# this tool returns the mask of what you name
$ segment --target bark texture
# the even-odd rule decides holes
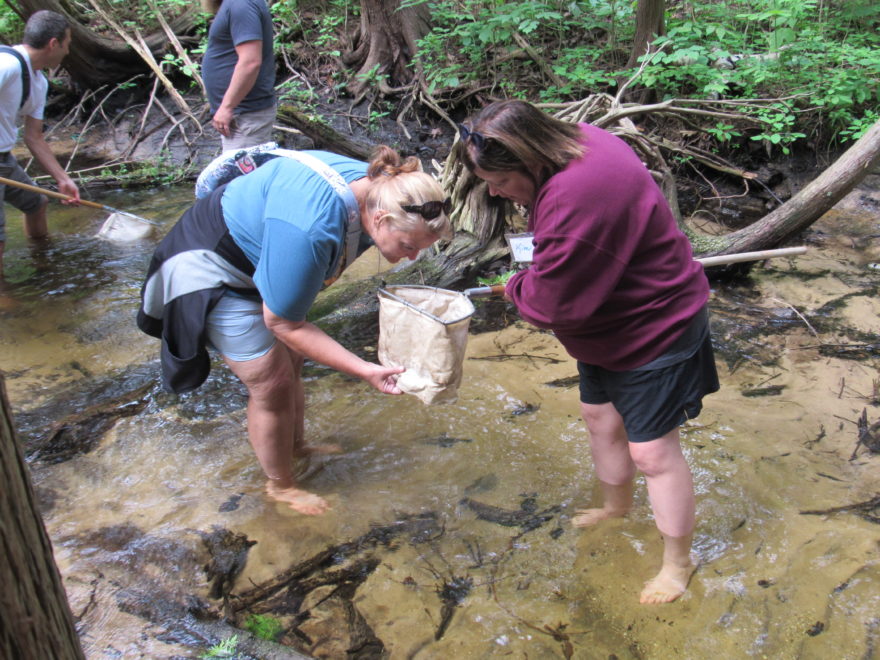
[[[52,546],[37,508],[35,495],[22,451],[15,433],[4,381],[0,375],[0,467],[0,528],[4,561],[0,562],[0,607],[0,657],[18,660],[84,659],[60,575],[54,562]]]
[[[412,58],[417,49],[415,42],[427,33],[429,25],[429,11],[427,2],[401,8],[399,0],[361,0],[361,22],[354,49],[344,57],[345,64],[358,70],[347,86],[356,99],[362,97],[372,85],[381,94],[391,94],[395,88],[408,84],[413,78],[413,71],[409,66]]]
[[[316,149],[324,149],[361,160],[368,161],[374,145],[365,144],[354,140],[326,124],[309,117],[289,104],[283,104],[278,107],[277,117],[280,123],[295,128],[313,140]]]
[[[636,16],[636,31],[632,50],[626,68],[635,68],[638,64],[638,58],[646,54],[651,43],[657,36],[665,35],[665,0],[638,0]]]
[[[39,10],[50,10],[67,16],[71,23],[72,40],[69,54],[62,65],[77,85],[85,89],[97,89],[105,85],[114,85],[127,80],[136,75],[150,71],[146,62],[121,39],[109,38],[92,31],[77,21],[78,12],[74,7],[58,0],[18,0],[24,19]],[[196,4],[177,18],[168,21],[175,34],[184,34],[192,27],[198,6]],[[161,30],[144,38],[152,53],[160,55],[170,46],[167,36]]]

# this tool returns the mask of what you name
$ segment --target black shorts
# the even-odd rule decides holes
[[[719,383],[710,336],[707,327],[692,354],[676,363],[658,368],[618,372],[578,362],[581,402],[588,404],[602,404],[611,402],[621,416],[630,442],[643,442],[659,438],[688,420],[697,417],[702,408],[702,397],[719,390]]]

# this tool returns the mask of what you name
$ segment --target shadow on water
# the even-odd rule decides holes
[[[47,245],[33,250],[13,232],[7,254],[9,281],[0,358],[15,416],[87,657],[192,657],[236,634],[238,657],[464,658],[531,657],[648,659],[725,657],[876,658],[880,619],[876,440],[880,383],[877,333],[879,272],[866,266],[880,260],[876,241],[861,240],[880,231],[876,218],[847,208],[830,214],[807,235],[812,250],[801,258],[757,265],[734,281],[715,284],[710,308],[723,390],[707,399],[704,414],[683,429],[683,446],[694,473],[699,523],[694,547],[702,563],[685,597],[667,607],[638,606],[641,583],[656,572],[660,546],[641,481],[633,514],[595,529],[573,530],[568,521],[575,508],[596,502],[589,445],[578,414],[576,369],[551,335],[529,328],[501,301],[480,302],[469,340],[465,376],[457,403],[428,408],[412,397],[382,397],[359,382],[312,364],[307,368],[307,435],[312,442],[336,442],[344,452],[315,460],[306,473],[307,487],[330,500],[333,509],[319,518],[303,517],[263,497],[263,477],[246,439],[245,389],[218,363],[200,391],[177,397],[158,388],[157,342],[133,328],[140,280],[156,238],[124,246],[94,240],[99,220],[73,209]],[[348,308],[335,316],[332,332],[366,358],[375,355],[376,329],[362,311]],[[181,189],[178,202],[164,190],[132,210],[171,226],[192,192]],[[378,268],[373,260],[363,268],[371,288]],[[169,212],[148,208],[158,198]]]

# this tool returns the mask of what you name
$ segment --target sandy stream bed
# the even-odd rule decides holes
[[[220,601],[210,599],[204,538],[217,524],[254,542],[231,593],[238,595],[312,556],[411,515],[432,514],[435,521],[426,533],[362,546],[352,556],[376,562],[353,582],[314,586],[295,605],[312,613],[296,642],[302,653],[337,659],[359,639],[362,657],[421,658],[869,658],[880,657],[880,527],[852,513],[806,516],[802,512],[868,501],[880,492],[879,458],[863,449],[851,460],[863,408],[871,423],[879,418],[877,332],[880,307],[877,295],[880,220],[852,195],[809,231],[809,254],[756,267],[748,285],[716,288],[711,307],[723,390],[707,399],[703,414],[685,429],[683,443],[696,478],[698,526],[695,549],[702,562],[687,594],[673,605],[638,606],[641,583],[656,572],[660,548],[642,482],[631,517],[582,532],[570,528],[572,509],[595,501],[587,438],[577,414],[577,388],[547,385],[575,375],[574,365],[553,338],[518,322],[500,331],[471,335],[458,403],[428,408],[411,397],[383,397],[337,374],[308,382],[307,433],[312,440],[340,442],[345,453],[324,460],[308,486],[330,499],[334,510],[320,518],[305,518],[261,496],[262,477],[242,432],[245,417],[240,392],[215,408],[168,404],[119,421],[93,452],[63,463],[31,465],[56,554],[88,658],[198,657],[224,630],[186,623],[200,607],[163,609],[157,602],[192,604],[191,594],[217,613]],[[4,364],[23,365],[7,382],[14,408],[23,409],[42,372],[25,373],[23,366],[53,338],[41,336],[3,344]],[[547,520],[529,530],[479,519],[464,497],[507,510],[547,512]],[[155,354],[151,341],[135,337],[136,349],[110,345],[117,361]],[[874,349],[860,360],[844,358],[826,347],[867,342],[872,335]],[[444,605],[442,589],[460,585],[460,599]],[[747,398],[743,390],[776,386],[779,393]],[[234,385],[218,375],[208,400]],[[77,349],[71,344],[58,359],[70,361]]]

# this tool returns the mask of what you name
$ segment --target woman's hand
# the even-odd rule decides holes
[[[404,367],[388,367],[377,364],[371,364],[369,369],[363,377],[363,379],[376,389],[385,394],[401,394],[404,392],[397,386],[398,375],[406,370]]]
[[[405,371],[404,367],[388,367],[366,361],[350,352],[314,325],[305,321],[294,322],[283,319],[275,315],[264,304],[264,319],[268,328],[288,347],[314,361],[350,375],[361,378],[377,390],[386,394],[403,394],[397,384],[397,375]]]

